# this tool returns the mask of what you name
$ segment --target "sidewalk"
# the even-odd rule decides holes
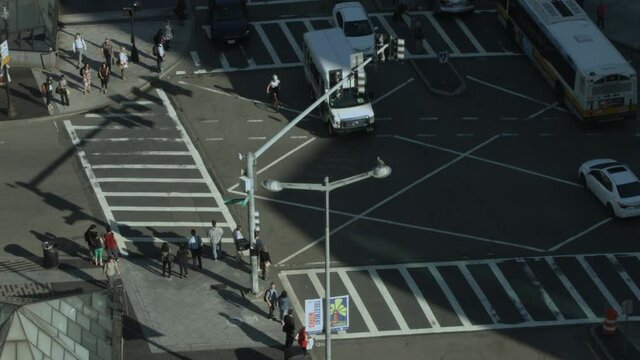
[[[605,16],[605,25],[604,34],[612,41],[631,48],[640,52],[640,37],[637,36],[640,34],[640,23],[637,21],[640,17],[640,2],[636,0],[604,0],[607,10]],[[585,0],[584,9],[588,16],[595,22],[596,20],[596,10],[601,0]]]

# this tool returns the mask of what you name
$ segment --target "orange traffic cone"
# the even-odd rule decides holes
[[[605,314],[605,318],[602,326],[602,330],[603,334],[608,335],[614,335],[616,331],[616,321],[618,317],[619,316],[617,311],[616,310],[612,308],[608,308]]]

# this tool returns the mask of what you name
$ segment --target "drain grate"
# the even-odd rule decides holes
[[[32,261],[26,260],[13,260],[9,261],[0,261],[0,273],[7,272],[25,272],[41,270],[42,266],[38,263]]]
[[[45,298],[53,295],[54,294],[52,286],[50,283],[25,283],[21,284],[10,284],[0,285],[0,296],[9,297],[16,297],[39,298]]]

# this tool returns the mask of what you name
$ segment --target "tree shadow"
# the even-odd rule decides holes
[[[234,324],[240,328],[252,341],[259,342],[268,346],[277,346],[278,343],[269,336],[263,332],[248,324],[240,319],[231,316],[225,313],[220,312],[219,315],[226,319],[229,323]]]

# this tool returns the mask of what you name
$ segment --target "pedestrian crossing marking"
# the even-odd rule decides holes
[[[324,289],[318,277],[318,273],[309,273],[308,276],[316,292],[320,298],[324,298],[325,296]]]
[[[358,309],[367,327],[370,332],[377,332],[378,330],[371,316],[365,306],[362,300],[356,291],[351,281],[348,277],[345,271],[341,270],[337,272],[339,276],[346,288],[348,293],[350,294],[351,299],[355,305]]]
[[[104,192],[104,195],[108,197],[167,197],[190,198],[213,198],[213,193],[194,193],[172,192]]]
[[[494,323],[500,323],[501,321],[497,313],[486,296],[477,282],[467,267],[461,264],[458,264],[458,268],[470,286],[475,295],[477,296],[483,307]]]
[[[544,302],[547,307],[552,313],[556,319],[561,321],[565,319],[562,313],[542,285],[535,275],[533,271],[525,259],[521,259],[520,263],[526,275],[529,280],[540,294]]]
[[[196,67],[200,67],[201,65],[200,59],[198,53],[195,51],[190,51],[190,54],[194,63],[194,64]]]
[[[260,25],[255,25],[256,33],[257,33],[272,59],[275,65],[278,65],[283,64],[282,63],[276,51],[266,35],[264,31]]]
[[[532,322],[533,320],[518,296],[506,278],[495,262],[493,262],[488,264],[492,272],[502,287],[506,292],[512,303],[513,303],[525,322]]]
[[[128,178],[112,177],[110,178],[97,178],[96,181],[103,183],[115,183],[123,182],[136,183],[206,183],[206,180],[197,178]]]
[[[294,51],[299,60],[303,60],[303,55],[301,50],[289,29],[284,22],[279,22],[281,23],[278,23],[280,28],[284,34]]]
[[[206,228],[211,226],[211,222],[174,222],[152,221],[123,221],[122,220],[118,221],[119,226],[138,227],[204,227]],[[217,225],[221,227],[229,227],[228,223],[218,222]]]
[[[211,26],[212,25],[203,25],[202,27],[206,34],[209,39],[212,39]]]
[[[122,211],[145,212],[155,211],[160,212],[219,212],[221,211],[220,207],[171,207],[141,206],[111,206],[111,211]]]
[[[620,306],[612,295],[608,290],[591,266],[585,258],[584,256],[578,256],[577,259],[597,287],[608,302],[610,306],[620,313]]]
[[[307,31],[307,32],[314,31],[314,29],[309,19],[303,19],[303,23]]]
[[[430,55],[435,55],[436,53],[430,45],[425,39],[422,40],[422,45],[426,52]],[[407,15],[403,15],[402,18],[405,23],[409,29],[414,29],[411,25],[411,20],[409,16]]]
[[[552,257],[546,257],[545,260],[553,271],[556,276],[561,282],[570,294],[575,302],[576,302],[586,317],[592,319],[596,317],[591,309],[566,276],[559,267],[555,261]]]
[[[231,67],[223,51],[219,51],[217,52],[219,60],[223,68],[229,68]]]
[[[162,164],[101,164],[97,165],[92,165],[92,168],[97,169],[174,169],[178,170],[185,169],[197,169],[197,166],[193,165],[174,165],[168,164],[170,165]]]
[[[455,17],[456,24],[460,27],[463,32],[467,37],[479,53],[485,53],[486,51],[463,21],[459,18]]]
[[[386,299],[387,304],[390,308],[391,312],[399,326],[401,330],[408,330],[409,328],[393,298],[384,284],[381,279],[378,272],[374,269],[370,269],[369,273],[375,285],[378,289],[384,299]]]
[[[457,300],[452,291],[448,285],[444,280],[441,274],[438,269],[434,266],[429,265],[427,268],[442,290],[457,316],[464,327],[471,326],[471,323],[468,318],[466,314]]]
[[[430,324],[431,328],[440,328],[440,325],[432,310],[428,304],[422,293],[413,279],[410,275],[405,267],[401,267],[399,270],[406,283],[407,283],[414,296],[417,300],[419,306],[425,315]]]
[[[452,53],[456,55],[460,54],[460,51],[444,30],[438,23],[435,18],[434,18],[432,13],[426,13],[425,15],[428,20],[438,33],[440,36],[445,42],[450,49]]]
[[[89,153],[89,155],[96,156],[187,156],[191,155],[189,151],[134,151],[130,152],[95,152]]]
[[[640,299],[640,289],[633,281],[620,263],[616,257],[611,254],[607,254],[607,258],[614,267],[616,271],[630,289],[637,299]]]

